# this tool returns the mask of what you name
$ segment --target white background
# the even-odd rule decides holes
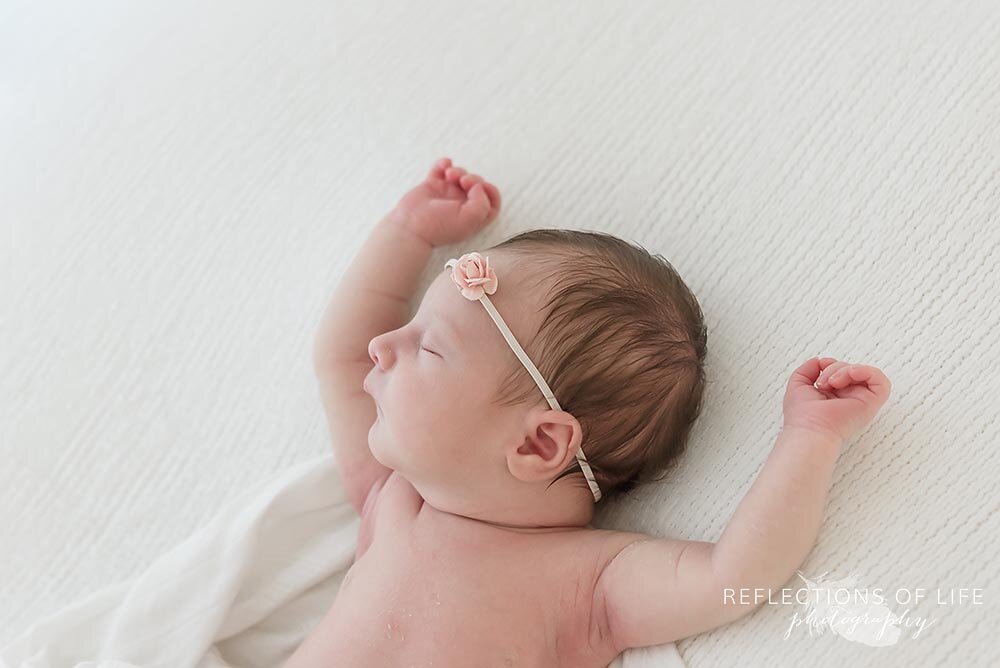
[[[784,383],[794,367],[814,353],[878,365],[893,380],[893,395],[875,423],[843,452],[818,543],[802,569],[808,574],[857,575],[863,587],[985,587],[983,607],[946,608],[927,601],[910,613],[940,620],[918,640],[874,650],[831,636],[781,638],[795,607],[768,607],[732,625],[678,644],[689,666],[786,665],[997,665],[998,593],[998,375],[1000,156],[1000,8],[995,3],[825,2],[458,3],[64,2],[7,1],[0,6],[0,536],[0,642],[84,594],[135,574],[199,526],[240,490],[330,447],[310,366],[312,337],[327,295],[369,228],[443,155],[498,184],[505,198],[501,218],[477,239],[436,252],[419,295],[444,259],[537,226],[611,231],[671,260],[699,297],[709,325],[709,391],[688,455],[669,478],[601,511],[599,525],[687,538],[716,539],[768,453],[780,424]]]

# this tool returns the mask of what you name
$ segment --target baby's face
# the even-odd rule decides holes
[[[523,440],[525,408],[493,405],[503,379],[520,363],[482,303],[465,298],[451,278],[451,268],[443,268],[426,292],[414,317],[406,325],[373,338],[368,347],[375,366],[366,379],[366,388],[377,404],[377,418],[368,433],[369,448],[380,463],[401,472],[421,493],[437,488],[471,498],[505,473],[504,447]],[[518,341],[531,355],[531,341],[541,320],[537,295],[525,294],[510,264],[500,253],[485,253],[498,278],[498,290],[489,297]],[[538,405],[547,409],[543,395],[538,392]]]

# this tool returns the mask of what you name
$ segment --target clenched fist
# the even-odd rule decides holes
[[[872,421],[889,396],[891,384],[888,378],[876,367],[839,361],[833,358],[821,358],[813,357],[805,362],[793,372],[788,382],[783,403],[784,427],[801,428],[826,435],[834,434],[846,441],[850,440]]]

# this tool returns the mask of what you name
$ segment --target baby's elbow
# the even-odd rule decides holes
[[[725,582],[722,595],[723,607],[726,612],[727,621],[731,622],[750,615],[765,605],[771,603],[781,603],[783,599],[783,586],[786,581],[779,583],[756,580],[735,580]]]
[[[723,597],[728,608],[738,617],[749,615],[764,605],[770,603],[779,603],[784,601],[785,586],[795,575],[797,570],[793,569],[789,572],[787,568],[777,569],[744,569],[739,572],[734,572],[730,569],[715,568],[715,576],[719,587],[723,589]]]

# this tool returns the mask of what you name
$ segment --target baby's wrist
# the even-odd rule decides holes
[[[393,232],[401,235],[415,242],[432,250],[434,245],[422,237],[416,230],[415,218],[412,212],[397,207],[389,211],[381,222],[382,225],[391,228]]]
[[[819,428],[794,425],[784,424],[779,432],[779,436],[805,443],[814,443],[827,446],[838,449],[844,444],[845,440],[842,435],[832,431]]]

